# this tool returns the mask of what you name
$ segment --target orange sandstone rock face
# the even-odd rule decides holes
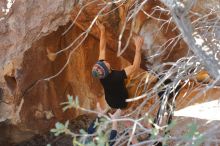
[[[67,100],[67,95],[78,96],[82,107],[94,109],[99,98],[103,97],[103,92],[101,87],[99,81],[91,76],[91,71],[93,64],[97,61],[98,55],[99,40],[89,35],[85,41],[80,47],[76,49],[72,56],[70,56],[70,50],[74,49],[75,45],[65,52],[56,57],[55,61],[51,62],[47,57],[47,49],[49,48],[51,52],[55,52],[66,47],[82,32],[79,28],[75,27],[68,32],[65,36],[61,37],[61,33],[65,30],[63,26],[57,31],[45,37],[34,43],[30,49],[24,53],[23,61],[19,70],[17,70],[16,83],[13,83],[10,78],[10,73],[6,78],[9,87],[11,86],[10,90],[14,97],[14,98],[11,104],[20,104],[23,98],[24,101],[19,112],[19,121],[14,121],[14,123],[22,124],[25,128],[41,132],[43,132],[54,126],[54,121],[63,121],[67,119],[72,119],[79,115],[79,112],[75,110],[69,110],[63,114],[61,103]],[[122,62],[122,58],[116,56],[115,52],[109,51],[107,60],[111,63],[113,68],[120,69]],[[48,81],[44,80],[47,77],[55,75],[64,65],[68,58],[70,57],[70,61],[64,71],[54,78]],[[123,64],[126,64],[125,60]]]
[[[21,79],[20,86],[19,86],[21,91],[27,90],[27,91],[24,97],[25,102],[21,111],[22,118],[24,123],[30,127],[38,129],[39,127],[43,129],[48,129],[51,122],[53,123],[56,120],[72,119],[79,115],[78,111],[72,110],[63,113],[60,103],[67,100],[67,95],[78,96],[79,98],[80,105],[86,108],[94,108],[97,98],[102,97],[103,93],[99,81],[91,77],[91,69],[93,65],[98,57],[98,50],[99,42],[94,37],[90,36],[86,39],[84,43],[76,50],[72,56],[69,56],[70,53],[70,51],[65,52],[57,56],[56,60],[52,62],[48,60],[46,50],[49,46],[51,52],[55,52],[65,47],[71,43],[82,31],[76,27],[76,28],[70,30],[67,35],[61,37],[61,34],[64,30],[64,28],[59,29],[57,32],[53,33],[48,36],[43,38],[34,44],[32,48],[25,53],[24,57],[24,61],[22,67],[25,74]],[[68,57],[70,57],[70,60],[67,66],[62,73],[58,76],[48,81],[41,80],[36,83],[36,80],[43,79],[49,76],[52,76],[58,72],[64,65],[67,61]],[[109,51],[109,61],[114,64],[116,68],[120,68],[121,63],[120,58],[116,58],[115,54]],[[54,116],[50,120],[46,119],[45,111],[51,111]],[[77,45],[75,45],[69,49],[72,50]],[[35,83],[33,86],[32,83]],[[38,112],[41,111],[41,114]],[[40,62],[39,64],[36,62]],[[28,105],[32,105],[31,107]],[[34,121],[31,119],[35,119]],[[31,125],[34,124],[35,126]]]
[[[103,96],[103,91],[99,81],[91,77],[91,70],[98,57],[99,37],[99,30],[94,26],[83,43],[76,48],[82,38],[66,51],[56,56],[55,61],[50,61],[47,56],[49,51],[54,53],[65,48],[69,45],[82,33],[87,29],[95,15],[100,8],[93,4],[83,10],[76,23],[63,37],[62,34],[67,29],[70,24],[56,29],[61,24],[67,23],[67,16],[61,23],[60,20],[49,25],[45,19],[39,22],[42,29],[38,28],[38,24],[30,19],[37,13],[30,13],[26,19],[32,24],[37,26],[32,26],[27,35],[18,33],[15,37],[20,36],[19,41],[8,41],[11,39],[4,39],[0,32],[0,40],[4,40],[0,47],[5,48],[0,50],[1,64],[3,70],[0,74],[0,101],[2,98],[4,102],[0,104],[0,122],[8,119],[13,123],[22,129],[26,129],[37,132],[43,132],[54,126],[55,121],[63,121],[74,118],[81,113],[75,110],[69,110],[63,113],[60,103],[66,101],[68,94],[79,97],[80,105],[86,108],[94,109],[97,101]],[[174,36],[178,35],[178,30],[171,30],[175,27],[172,23],[158,31],[161,25],[155,20],[145,16],[141,11],[136,20],[135,31],[145,36],[144,52],[143,55],[149,56],[154,54],[161,45]],[[123,58],[116,57],[117,53],[118,39],[123,18],[117,10],[108,15],[103,20],[107,29],[107,45],[108,55],[107,59],[114,69],[119,69],[127,65],[133,61],[134,53],[134,44],[131,42],[128,46],[127,50],[122,54]],[[151,65],[169,61],[175,61],[186,54],[188,50],[187,47],[183,41],[180,41],[172,48],[168,46],[162,55],[152,60],[147,61]],[[145,10],[150,13],[153,7],[160,4],[156,1],[150,1],[146,6]],[[122,41],[122,46],[124,46],[130,30],[130,24],[127,25]],[[69,60],[65,69],[56,77],[48,81],[43,79],[56,75],[64,65]],[[72,15],[72,21],[75,17],[79,9],[75,6]],[[14,34],[9,32],[5,37],[13,39]],[[168,15],[162,13],[161,18],[165,19],[169,19]],[[142,57],[142,68],[146,70],[144,59]],[[4,23],[4,29],[7,34],[8,26]],[[157,17],[161,14],[155,13],[154,16]],[[14,19],[21,17],[12,15]],[[21,6],[19,2],[14,6]],[[71,56],[70,53],[73,50],[75,50]],[[216,92],[210,91],[210,95]],[[21,29],[15,30],[23,32]],[[70,13],[64,13],[65,16]]]
[[[47,35],[54,31],[61,25],[66,24],[69,20],[69,14],[74,4],[73,0],[41,1],[41,0],[33,2],[34,1],[11,1],[13,4],[10,10],[9,8],[8,10],[10,2],[5,0],[0,2],[1,9],[0,20],[0,70],[1,68],[0,77],[0,87],[2,92],[0,96],[0,121],[10,120],[15,124],[20,121],[20,107],[23,107],[22,103],[22,94],[24,91],[21,92],[20,88],[20,79],[23,74],[21,65],[24,60],[24,52],[31,48],[32,44],[38,40],[42,37]],[[29,86],[29,83],[26,84]]]

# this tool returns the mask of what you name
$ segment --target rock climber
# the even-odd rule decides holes
[[[128,66],[121,70],[116,70],[112,69],[110,64],[106,59],[106,39],[105,26],[97,20],[97,25],[101,33],[100,36],[99,56],[98,60],[95,64],[92,69],[92,75],[97,78],[101,80],[100,81],[104,89],[105,97],[105,99],[108,105],[112,108],[119,109],[123,109],[127,107],[127,103],[126,100],[128,97],[128,92],[125,85],[124,80],[129,76],[135,72],[140,66],[141,60],[141,50],[144,40],[143,38],[137,35],[134,35],[133,38],[135,46],[136,47],[134,60],[132,64]]]

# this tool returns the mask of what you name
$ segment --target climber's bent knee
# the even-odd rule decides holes
[[[108,104],[111,108],[116,109],[126,109],[128,107],[128,103],[126,102],[114,103],[108,102]]]

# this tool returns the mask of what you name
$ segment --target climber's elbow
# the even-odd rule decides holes
[[[134,73],[141,67],[138,65],[134,65],[136,64],[132,65],[132,73]]]
[[[140,67],[141,66],[137,65],[133,64],[134,65],[131,65],[127,67],[124,69],[126,73],[127,77],[128,76],[135,73]]]

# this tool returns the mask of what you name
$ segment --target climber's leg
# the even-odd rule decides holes
[[[102,109],[106,109],[109,108],[109,107],[104,97],[104,94],[102,97],[98,97],[97,100],[100,104],[100,106]]]

